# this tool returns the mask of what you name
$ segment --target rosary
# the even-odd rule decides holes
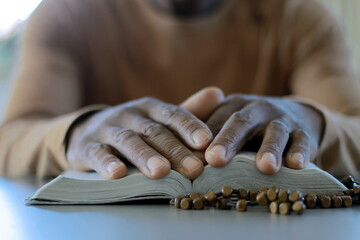
[[[271,188],[264,188],[257,190],[249,190],[242,188],[238,189],[234,189],[230,186],[223,186],[220,192],[209,192],[203,195],[196,193],[192,193],[173,198],[171,202],[175,207],[187,210],[191,209],[198,210],[202,210],[206,208],[213,207],[220,209],[230,209],[235,208],[237,211],[242,212],[247,211],[247,206],[267,206],[267,209],[272,213],[286,215],[290,214],[292,211],[300,215],[307,209],[313,209],[318,207],[323,208],[331,208],[350,207],[353,205],[360,204],[360,185],[356,182],[352,176],[347,176],[340,181],[349,189],[342,192],[321,194],[309,193],[305,195],[298,191],[291,191],[275,186]]]

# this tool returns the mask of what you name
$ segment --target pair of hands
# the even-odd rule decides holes
[[[119,159],[125,158],[137,167],[142,173],[151,178],[160,178],[166,176],[171,168],[179,172],[190,180],[199,176],[203,170],[205,162],[216,167],[224,166],[252,139],[262,135],[262,141],[257,150],[256,165],[259,170],[266,174],[275,174],[279,169],[283,160],[286,166],[295,169],[300,169],[305,167],[309,161],[315,158],[320,140],[323,126],[322,115],[310,107],[282,98],[275,98],[250,95],[236,94],[225,97],[221,90],[213,87],[209,87],[202,90],[189,98],[179,106],[169,104],[153,98],[144,98],[109,108],[92,115],[83,121],[73,126],[68,142],[67,157],[71,165],[81,171],[94,170],[106,178],[113,179],[124,177],[127,171],[126,165]]]

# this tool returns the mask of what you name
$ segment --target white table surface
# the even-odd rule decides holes
[[[0,240],[7,240],[28,239],[32,240],[53,239],[82,239],[86,240],[97,239],[183,239],[218,239],[222,240],[235,239],[274,239],[278,240],[285,239],[315,239],[319,240],[342,239],[360,239],[360,207],[336,209],[325,209],[307,210],[301,217],[294,214],[287,216],[276,215],[268,213],[265,209],[250,208],[248,212],[243,213],[234,211],[213,209],[200,211],[188,211],[175,208],[166,204],[160,205],[92,205],[70,206],[26,206],[23,201],[32,194],[38,187],[33,179],[21,180],[10,180],[0,177]]]

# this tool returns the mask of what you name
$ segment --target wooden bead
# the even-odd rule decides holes
[[[328,193],[320,195],[320,197],[327,196],[331,198],[337,195],[334,193]]]
[[[262,206],[266,206],[267,205],[269,201],[267,197],[266,192],[259,192],[261,193],[257,194],[256,199],[256,203],[257,201],[258,205]]]
[[[326,196],[321,196],[320,199],[320,203],[323,208],[330,208],[331,206],[331,199],[330,197],[325,195]]]
[[[354,195],[354,190],[352,189],[347,189],[349,190],[345,190],[344,193],[345,195],[352,196]]]
[[[292,210],[296,212],[299,216],[300,215],[305,211],[306,207],[304,203],[302,202],[304,201],[298,201],[294,202],[292,206]]]
[[[195,193],[190,193],[189,196],[189,198],[194,199],[202,197],[199,195],[201,194]]]
[[[187,210],[192,208],[192,199],[190,198],[183,198],[180,203],[180,205],[181,209],[185,209]]]
[[[317,195],[313,193],[309,193],[305,195],[307,196],[305,197],[310,197],[308,196],[315,198],[317,198]]]
[[[295,202],[300,200],[303,199],[303,196],[301,192],[297,191],[292,191],[289,195],[288,197],[289,201],[294,203]]]
[[[317,204],[317,196],[315,195],[307,195],[307,198],[306,196],[305,201],[307,208],[314,209],[312,208],[316,208]]]
[[[343,202],[340,196],[334,196],[330,199],[332,200],[332,207],[337,208],[343,207],[342,206]]]
[[[217,195],[213,192],[209,192],[204,195],[205,200],[210,204],[208,205],[211,205],[217,201]]]
[[[283,215],[286,215],[290,213],[291,208],[291,204],[288,202],[281,202],[279,205],[279,213]]]
[[[216,207],[220,209],[230,209],[231,207],[232,206],[228,203],[230,203],[230,199],[228,198],[220,198],[216,204]]]
[[[272,201],[269,206],[269,210],[270,212],[275,214],[279,213],[279,202],[277,199],[276,201]]]
[[[341,179],[341,181],[347,188],[351,188],[354,187],[355,183],[355,181],[353,177],[349,175],[350,176],[347,176]]]
[[[178,196],[176,197],[175,197],[174,201],[174,205],[176,208],[180,208],[181,206],[180,207],[181,200],[184,198],[182,196]]]
[[[239,199],[248,199],[248,195],[249,193],[247,189],[241,188],[240,187],[238,195]]]
[[[269,189],[267,192],[267,196],[269,201],[273,201],[277,200],[278,196],[278,194],[279,190],[277,189]]]
[[[262,188],[258,191],[262,192],[266,192],[270,189],[268,188]]]
[[[222,196],[225,198],[230,198],[232,195],[232,187],[230,186],[223,186],[221,190]]]
[[[236,206],[236,210],[242,212],[247,211],[247,203],[245,199],[241,199],[237,201]]]
[[[256,201],[257,194],[259,193],[258,190],[250,190],[249,193],[249,200],[252,201]]]
[[[194,200],[193,198],[192,204],[193,208],[197,210],[201,210],[204,209],[204,202],[202,198],[195,198]]]
[[[280,202],[284,202],[288,201],[288,190],[285,190],[283,189],[279,191],[278,195],[278,199]]]
[[[320,199],[324,197],[325,196],[329,196],[326,194],[317,194],[317,197]]]
[[[349,196],[341,196],[341,198],[343,202],[343,206],[346,207],[351,207],[352,205],[352,198]]]

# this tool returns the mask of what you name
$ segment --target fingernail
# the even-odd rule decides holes
[[[203,130],[197,130],[193,133],[192,137],[193,141],[196,145],[202,145],[208,143],[211,139],[212,138],[210,134],[207,131]]]
[[[114,173],[118,168],[123,167],[123,164],[122,163],[117,161],[112,161],[114,162],[110,162],[107,166],[107,169],[110,174]]]
[[[304,158],[302,154],[298,153],[293,153],[295,154],[291,154],[290,157],[290,161],[291,161],[293,165],[299,166],[301,168],[305,167],[304,166]]]
[[[182,162],[182,166],[186,172],[191,173],[198,170],[199,166],[203,165],[197,160],[191,157],[186,157]]]
[[[166,161],[158,157],[154,157],[150,158],[147,162],[147,166],[150,170],[152,175],[156,173],[158,170],[159,169],[160,169],[166,166]]]
[[[269,152],[267,152],[263,154],[260,160],[261,163],[267,163],[265,164],[270,165],[274,167],[274,169],[277,169],[277,161],[275,155]]]
[[[227,152],[225,147],[221,145],[216,145],[207,152],[207,155],[210,155],[212,157],[221,158],[221,159],[226,161],[226,152]]]

